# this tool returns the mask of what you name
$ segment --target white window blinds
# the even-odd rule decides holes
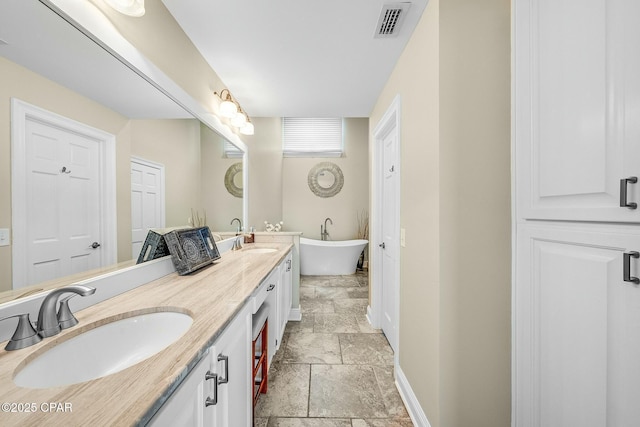
[[[287,157],[338,157],[342,156],[343,150],[343,122],[342,118],[299,118],[283,118],[283,154]]]
[[[239,158],[243,157],[243,152],[238,148],[227,140],[225,140],[224,143],[224,157],[229,158]]]

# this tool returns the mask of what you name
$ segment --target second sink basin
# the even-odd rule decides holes
[[[192,326],[193,320],[188,314],[164,311],[138,315],[111,322],[87,331],[55,346],[33,360],[17,373],[14,379],[15,385],[28,388],[45,388],[69,385],[100,378],[120,371],[136,364],[156,354],[180,338]]]

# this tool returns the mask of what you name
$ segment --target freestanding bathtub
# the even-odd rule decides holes
[[[347,275],[354,274],[356,270],[359,257],[368,242],[367,240],[325,241],[311,239],[300,237],[300,263],[301,275]]]

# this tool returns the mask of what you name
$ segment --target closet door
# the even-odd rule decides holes
[[[640,177],[640,36],[640,3],[636,0],[515,0],[514,4],[514,67],[515,125],[518,217],[529,219],[549,219],[626,222],[640,222],[640,208],[620,207],[621,180],[632,177]],[[640,204],[640,179],[638,183],[626,182],[622,189],[627,192],[627,201]]]
[[[593,427],[612,427],[637,426],[640,419],[640,406],[637,401],[640,389],[640,285],[625,280],[624,266],[627,260],[629,280],[640,275],[640,260],[631,256],[634,251],[640,251],[640,227],[557,224],[540,225],[522,224],[519,228],[517,280],[514,289],[514,420],[517,427],[563,427],[570,426]]]

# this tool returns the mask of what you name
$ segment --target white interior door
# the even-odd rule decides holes
[[[27,236],[27,278],[25,286],[99,267],[102,236],[100,224],[100,205],[99,142],[89,137],[28,118],[26,122],[26,168]]]
[[[382,141],[382,172],[383,177],[381,198],[382,202],[382,219],[381,223],[383,244],[382,248],[382,312],[381,327],[393,350],[397,351],[397,321],[398,289],[397,270],[399,245],[398,244],[398,225],[397,210],[398,196],[396,192],[398,176],[397,169],[397,135],[396,131],[390,131]]]
[[[137,158],[132,158],[131,163],[131,198],[132,220],[132,254],[135,259],[138,255],[150,228],[165,228],[164,179],[164,165]]]
[[[11,200],[13,245],[12,250],[12,284],[14,289],[98,267],[114,264],[117,258],[116,204],[115,179],[115,136],[16,99],[11,98]]]

